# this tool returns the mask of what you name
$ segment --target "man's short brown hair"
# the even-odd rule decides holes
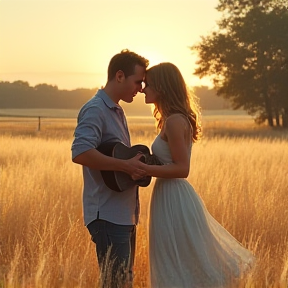
[[[141,66],[145,68],[147,68],[149,64],[149,60],[127,49],[125,49],[111,58],[108,68],[108,81],[111,81],[119,70],[123,71],[123,72],[126,78],[127,77],[134,74],[136,64],[137,65]]]

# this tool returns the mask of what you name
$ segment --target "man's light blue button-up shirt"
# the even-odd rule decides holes
[[[112,101],[110,97],[106,94],[104,90],[99,89],[95,96],[84,105],[81,109],[78,116],[77,126],[75,130],[75,138],[72,144],[72,158],[88,150],[97,148],[102,142],[120,141],[130,147],[130,136],[128,130],[120,116],[115,109],[123,109]],[[137,196],[137,186],[123,192],[116,192],[109,189],[103,181],[100,171],[91,169],[83,165],[83,179],[84,183],[83,194],[83,199],[84,221],[86,226],[99,216],[99,218],[116,224],[125,225],[131,225],[136,223],[138,216],[136,210]]]

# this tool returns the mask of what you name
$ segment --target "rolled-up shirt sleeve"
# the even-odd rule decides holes
[[[91,149],[95,149],[100,145],[102,136],[103,126],[105,123],[104,118],[103,111],[98,107],[93,106],[92,108],[91,106],[87,108],[83,107],[78,116],[78,122],[75,130],[74,137],[75,137],[71,147],[72,153],[72,159],[81,154]]]

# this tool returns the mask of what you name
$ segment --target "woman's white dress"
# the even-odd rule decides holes
[[[157,178],[153,189],[150,206],[149,237],[149,252],[150,266],[151,288],[179,288],[230,287],[232,281],[240,277],[242,272],[248,268],[252,264],[254,256],[246,249],[226,230],[210,215],[201,199],[196,193],[190,183],[185,179],[169,179]],[[158,135],[152,145],[152,151],[163,163],[168,164],[172,162],[171,156],[168,144]],[[189,154],[191,155],[191,148]]]

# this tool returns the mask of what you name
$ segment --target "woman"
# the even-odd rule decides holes
[[[149,245],[151,284],[151,288],[178,287],[198,287],[228,287],[253,263],[253,255],[247,250],[209,214],[200,198],[186,179],[189,172],[192,143],[200,139],[201,133],[201,127],[199,121],[199,111],[195,101],[189,98],[185,82],[180,72],[176,66],[170,63],[161,63],[147,70],[144,90],[146,103],[151,103],[155,104],[154,116],[158,122],[159,133],[152,145],[152,152],[163,162],[162,166],[142,164],[141,168],[149,175],[157,177],[153,191],[150,206]]]

